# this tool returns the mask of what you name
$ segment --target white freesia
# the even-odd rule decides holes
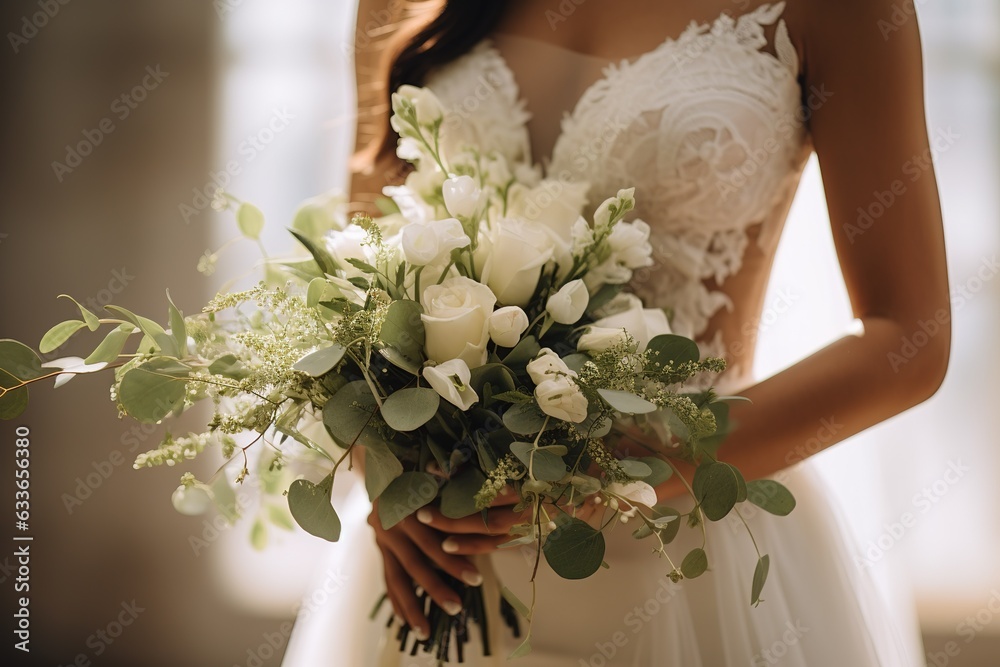
[[[442,105],[435,95],[429,89],[410,85],[402,85],[391,97],[392,106],[394,117],[405,115],[406,107],[411,105],[415,113],[415,121],[421,125],[431,125],[443,118],[444,112]],[[392,128],[402,136],[406,136],[410,133],[395,126],[404,124],[398,118]]]
[[[658,503],[655,490],[651,485],[643,481],[636,480],[625,483],[617,482],[612,482],[606,489],[608,493],[628,500],[630,504],[637,504],[652,508]]]
[[[528,327],[529,321],[525,312],[519,306],[506,306],[496,310],[489,318],[489,334],[494,343],[502,347],[512,348],[520,342],[520,337]]]
[[[385,186],[381,193],[391,199],[399,210],[401,215],[408,223],[425,222],[432,220],[436,217],[434,208],[425,202],[421,195],[406,185]]]
[[[479,398],[476,392],[468,384],[471,378],[470,367],[461,359],[453,359],[435,366],[431,366],[423,368],[423,376],[434,390],[443,398],[464,411],[468,410]]]
[[[610,254],[606,260],[585,275],[585,282],[592,291],[605,284],[624,284],[631,280],[635,269],[651,266],[653,262],[652,255],[652,247],[649,241],[650,228],[642,219],[631,222],[620,222],[615,225],[607,239]]]
[[[473,177],[466,175],[446,179],[442,186],[442,190],[445,207],[451,216],[470,219],[480,207],[483,199],[483,193]]]
[[[594,217],[594,225],[596,229],[604,229],[611,223],[612,219],[620,219],[623,214],[633,208],[635,204],[634,193],[634,188],[620,189],[616,196],[607,199],[601,203],[595,212]]]
[[[86,364],[84,359],[76,356],[71,356],[52,360],[40,366],[43,368],[56,368],[66,371],[56,375],[54,383],[55,389],[70,381],[77,374],[90,373],[100,371],[107,366],[107,362],[100,362],[92,364]]]
[[[488,243],[481,244],[482,251],[479,256],[483,263],[481,278],[493,291],[500,303],[523,307],[527,305],[537,286],[543,266],[552,258],[552,243],[546,233],[521,220],[513,218],[503,218],[496,223],[488,238]]]
[[[208,489],[204,485],[198,484],[192,485],[180,485],[173,493],[171,499],[175,510],[184,515],[195,516],[203,514],[211,508],[213,501]]]
[[[577,347],[578,351],[584,351],[598,353],[604,352],[610,348],[628,342],[628,333],[622,328],[615,328],[590,326],[579,339]]]
[[[558,419],[575,423],[579,423],[585,420],[588,414],[588,402],[582,391],[575,381],[569,377],[561,376],[545,380],[536,386],[534,394],[539,407],[545,414]]]
[[[485,364],[487,358],[486,345],[489,339],[489,319],[497,299],[489,287],[465,277],[457,276],[446,279],[439,285],[429,285],[420,297],[424,313],[420,316],[424,324],[426,338],[425,347],[428,358],[439,363],[461,358],[471,369]]]
[[[568,367],[559,355],[549,348],[542,348],[539,352],[535,359],[528,363],[526,369],[533,382],[537,385],[547,380],[565,376],[576,377],[577,373],[568,368]]]
[[[418,222],[407,225],[402,228],[400,242],[407,262],[416,266],[422,266],[433,263],[455,249],[466,247],[471,243],[460,222],[454,218],[428,222]]]
[[[594,328],[625,329],[634,339],[640,352],[645,350],[650,340],[659,335],[671,333],[671,329],[665,313],[662,309],[653,309],[643,308],[642,301],[633,295],[623,295],[615,299],[615,306],[620,304],[625,307],[620,311],[602,318],[594,322]]]
[[[589,292],[583,280],[578,279],[569,282],[547,300],[546,310],[556,323],[568,325],[575,324],[583,315],[589,303]]]

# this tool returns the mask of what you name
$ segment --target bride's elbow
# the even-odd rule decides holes
[[[951,347],[951,323],[950,312],[946,310],[938,312],[938,318],[918,321],[918,326],[908,335],[903,335],[899,340],[899,347],[889,354],[890,367],[898,374],[913,405],[922,403],[937,393],[944,381],[949,366]]]

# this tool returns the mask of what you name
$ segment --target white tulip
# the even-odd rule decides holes
[[[426,337],[425,348],[428,358],[441,363],[455,359],[461,359],[472,369],[485,363],[487,358],[486,345],[489,339],[489,318],[495,306],[496,298],[490,288],[466,277],[456,276],[447,279],[439,285],[429,285],[421,296],[421,304],[424,310],[421,318],[424,324]]]
[[[628,303],[628,308],[622,311],[600,319],[594,323],[594,328],[610,328],[626,330],[634,339],[640,352],[645,350],[650,340],[659,335],[671,333],[671,329],[665,313],[662,309],[644,309],[640,300],[634,297],[623,302]]]
[[[528,363],[526,369],[533,382],[537,385],[547,380],[565,376],[576,377],[577,373],[568,368],[564,361],[554,351],[549,348],[542,348],[539,352],[535,359]]]
[[[423,368],[423,376],[434,390],[443,398],[464,411],[468,410],[479,398],[475,391],[468,384],[471,378],[471,373],[468,365],[461,359],[453,359],[435,366],[431,366]]]
[[[506,306],[496,310],[489,318],[489,334],[494,343],[502,347],[512,348],[520,342],[521,336],[528,327],[529,323],[527,315],[519,306]]]
[[[446,179],[442,186],[442,190],[445,207],[450,215],[461,218],[471,218],[479,208],[482,202],[482,191],[471,176],[463,175]]]
[[[563,376],[545,380],[535,388],[534,394],[540,408],[545,414],[558,419],[575,423],[580,423],[588,417],[588,401],[577,384],[571,378]]]
[[[582,280],[577,279],[569,282],[547,300],[546,310],[556,323],[568,325],[575,324],[583,315],[589,303],[589,291]]]

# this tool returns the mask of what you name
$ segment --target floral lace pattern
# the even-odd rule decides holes
[[[802,114],[797,56],[781,16],[785,3],[767,4],[736,18],[723,14],[710,24],[691,23],[682,33],[635,59],[609,65],[564,118],[548,169],[548,177],[590,183],[589,200],[594,205],[624,187],[635,186],[638,197],[634,215],[651,225],[656,266],[648,274],[633,281],[632,289],[650,305],[663,304],[673,309],[671,324],[677,334],[703,339],[710,318],[721,309],[733,307],[728,296],[705,283],[710,280],[719,286],[739,272],[755,226],[757,243],[765,254],[774,253],[787,210],[811,147]],[[427,82],[448,108],[447,141],[473,142],[515,158],[530,155],[526,110],[510,67],[487,40],[469,53],[436,71]],[[702,343],[705,354],[720,354],[724,347],[718,335]],[[768,44],[764,27],[774,25],[774,53],[763,50]]]

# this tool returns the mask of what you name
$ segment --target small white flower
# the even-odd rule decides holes
[[[489,318],[489,334],[494,343],[502,347],[512,348],[519,343],[521,336],[528,327],[529,321],[526,314],[519,306],[506,306],[496,310]]]
[[[607,199],[599,206],[594,215],[595,229],[605,228],[611,224],[612,216],[611,208],[616,210],[615,218],[618,219],[626,212],[634,207],[635,203],[634,196],[634,188],[620,189],[616,196]]]
[[[589,303],[589,291],[582,280],[577,279],[569,282],[547,300],[546,310],[556,323],[568,325],[575,324],[583,315]]]
[[[423,376],[434,390],[443,398],[462,410],[467,411],[479,398],[475,391],[468,384],[471,378],[471,373],[467,364],[462,359],[453,359],[435,366],[431,366],[423,368]]]
[[[203,514],[212,506],[213,502],[211,497],[208,491],[204,485],[195,484],[193,485],[180,485],[173,493],[171,499],[175,510],[184,515],[195,516]]]
[[[545,380],[535,388],[534,394],[540,408],[545,414],[558,419],[575,423],[580,423],[588,417],[588,401],[575,381],[569,377],[563,376]]]
[[[442,119],[444,111],[440,102],[430,89],[407,85],[402,85],[391,97],[393,112],[398,115],[404,115],[406,106],[410,106],[414,109],[417,123],[421,125],[430,125]]]
[[[657,499],[655,489],[646,482],[637,480],[624,483],[614,482],[608,485],[607,490],[610,493],[628,500],[632,504],[639,504],[651,508],[657,504]]]
[[[577,376],[554,351],[549,348],[542,348],[536,358],[527,364],[526,369],[533,382],[537,385],[547,380],[564,376],[575,377]]]
[[[442,186],[442,190],[445,206],[450,215],[462,218],[471,218],[479,208],[482,202],[482,191],[471,176],[463,175],[446,179]]]
[[[659,335],[672,333],[665,312],[661,309],[651,309],[643,308],[641,301],[634,296],[630,299],[618,301],[623,304],[627,304],[628,308],[598,320],[593,324],[595,329],[605,328],[624,329],[633,337],[637,344],[638,351],[644,351],[650,340]],[[583,336],[577,348],[582,350]]]

